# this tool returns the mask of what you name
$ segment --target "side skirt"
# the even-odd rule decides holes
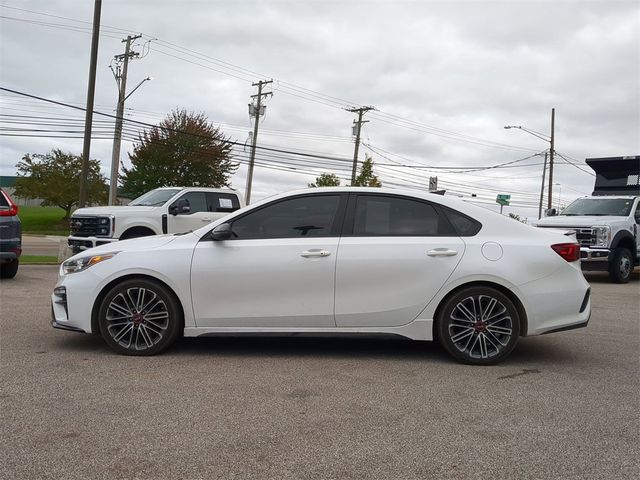
[[[261,327],[184,327],[184,337],[249,335],[258,336],[268,335],[283,336],[331,336],[364,334],[373,335],[393,335],[400,336],[415,340],[432,340],[432,327],[433,321],[429,319],[418,319],[406,325],[391,327],[355,327],[341,328],[337,327],[315,328],[273,327],[274,328]]]

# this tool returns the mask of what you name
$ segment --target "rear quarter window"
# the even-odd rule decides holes
[[[443,206],[442,209],[445,213],[449,221],[458,235],[462,237],[467,236],[474,236],[481,230],[482,224],[476,220],[460,212]]]

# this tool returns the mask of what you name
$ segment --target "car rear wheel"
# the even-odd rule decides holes
[[[100,332],[107,344],[118,353],[126,355],[145,356],[157,354],[169,347],[176,339],[182,324],[182,316],[181,311],[173,294],[164,286],[159,283],[145,279],[131,279],[118,284],[107,293],[100,306],[98,320]]]
[[[4,278],[6,279],[13,278],[16,276],[19,266],[19,259],[15,259],[0,265],[0,278]]]
[[[446,301],[437,321],[438,337],[445,349],[455,358],[464,363],[476,365],[486,365],[498,363],[505,359],[515,347],[519,337],[520,329],[520,320],[517,309],[511,300],[498,290],[488,287],[470,287],[459,291]]]

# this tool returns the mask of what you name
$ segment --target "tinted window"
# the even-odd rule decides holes
[[[138,206],[157,206],[162,205],[166,202],[181,190],[177,188],[175,189],[156,189],[146,193],[130,202],[131,206],[137,205]]]
[[[445,209],[447,217],[459,236],[474,236],[479,232],[482,226],[479,222],[455,210]]]
[[[232,194],[218,193],[206,192],[207,203],[207,207],[208,211],[213,212],[229,212],[234,211],[240,208],[238,196]]]
[[[9,204],[4,195],[2,191],[0,191],[0,208],[3,207],[9,208]]]
[[[190,208],[190,212],[183,214],[192,214],[198,212],[207,212],[207,202],[205,192],[188,192],[177,199],[173,204],[174,206],[178,200],[187,200],[188,204]]]
[[[339,200],[339,195],[325,195],[323,196],[310,196],[291,199],[275,203],[248,214],[233,222],[232,227],[234,238],[243,239],[274,238],[315,237],[325,237],[331,235],[331,228],[338,208]]]
[[[434,207],[427,203],[399,197],[361,195],[357,197],[354,226],[354,235],[365,236],[428,236],[450,234],[450,228],[445,220],[441,219]]]

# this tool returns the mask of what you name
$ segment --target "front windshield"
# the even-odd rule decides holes
[[[609,198],[582,198],[576,200],[563,210],[559,215],[572,216],[576,216],[580,215],[589,216],[626,216],[630,213],[633,203],[633,199]]]
[[[177,188],[169,189],[160,188],[148,192],[130,202],[129,206],[160,206],[167,202],[171,198],[178,193],[181,189]]]

